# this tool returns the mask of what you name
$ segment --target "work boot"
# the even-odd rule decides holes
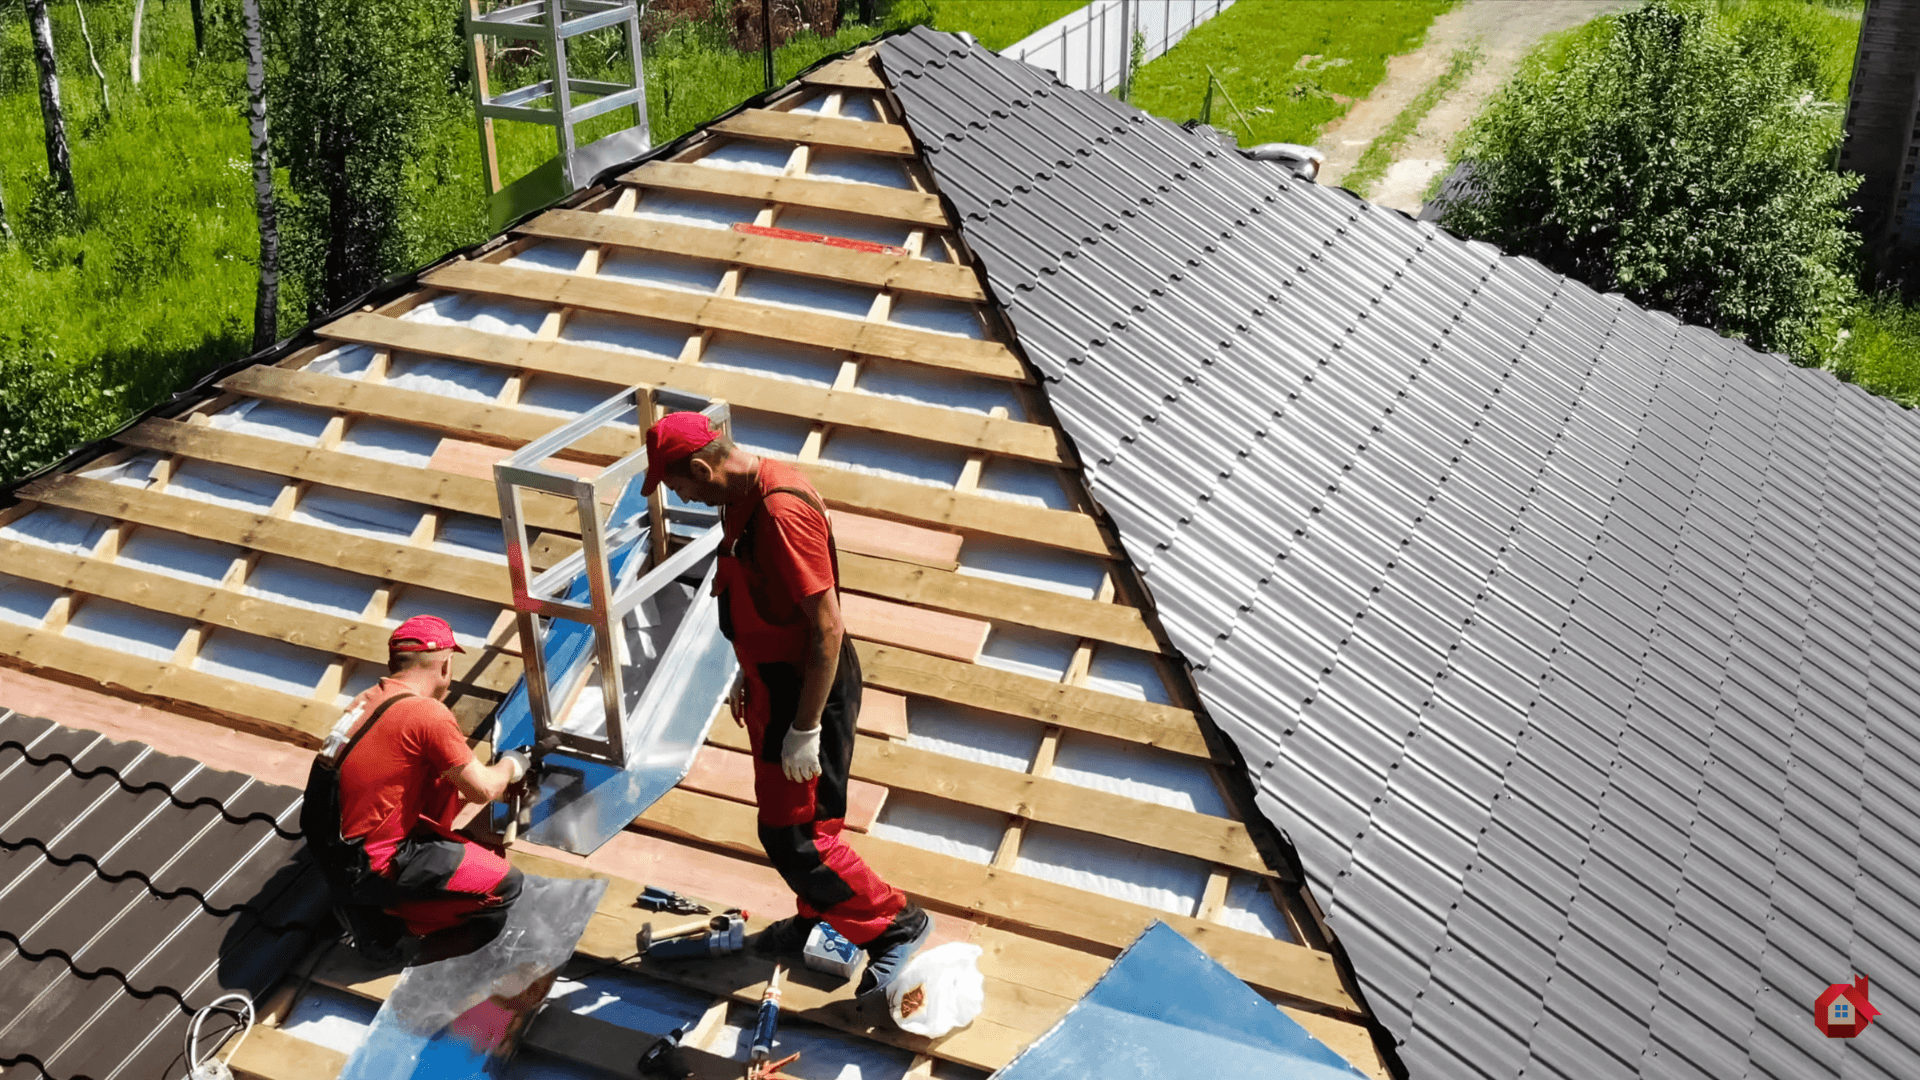
[[[869,957],[856,995],[861,996],[885,990],[932,932],[934,919],[916,904],[909,902],[880,935],[863,946]]]
[[[757,953],[779,955],[797,955],[802,953],[813,929],[821,920],[797,915],[771,923],[756,935],[755,948]]]

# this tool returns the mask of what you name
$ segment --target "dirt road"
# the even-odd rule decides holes
[[[1514,72],[1527,53],[1545,37],[1577,26],[1599,15],[1630,8],[1634,0],[1470,0],[1435,19],[1421,48],[1389,61],[1387,76],[1370,95],[1324,132],[1318,144],[1329,156],[1320,174],[1321,183],[1341,184],[1367,147],[1425,87],[1444,72],[1456,50],[1478,46],[1482,57],[1467,81],[1433,108],[1401,149],[1372,195],[1373,202],[1417,213],[1427,184],[1444,169],[1447,147]]]

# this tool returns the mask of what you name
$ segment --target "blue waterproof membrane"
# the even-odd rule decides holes
[[[1196,1075],[1269,1077],[1275,1080],[1351,1080],[1364,1075],[1165,923],[1155,922],[1120,956],[1090,992],[1057,1025],[994,1076],[994,1080],[1076,1080],[1098,1075],[1103,1080],[1185,1080]]]

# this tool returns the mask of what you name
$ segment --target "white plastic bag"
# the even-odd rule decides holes
[[[897,1026],[910,1033],[935,1038],[971,1023],[981,1012],[984,1002],[984,981],[976,963],[983,951],[979,946],[953,942],[916,954],[887,989],[889,1010]]]

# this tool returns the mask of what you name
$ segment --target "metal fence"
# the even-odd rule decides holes
[[[1121,87],[1127,80],[1135,31],[1144,38],[1143,64],[1163,54],[1191,30],[1232,5],[1235,0],[1097,0],[1001,51],[1002,55],[1052,70],[1071,87],[1106,92]]]

